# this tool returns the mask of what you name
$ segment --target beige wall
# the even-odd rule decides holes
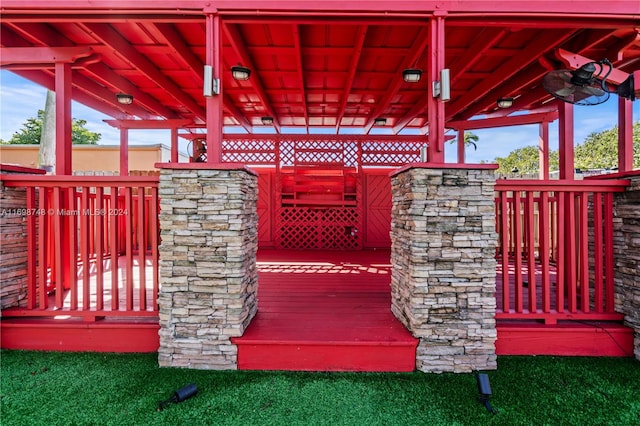
[[[119,145],[74,145],[72,156],[72,171],[102,171],[119,173]],[[168,162],[170,158],[170,148],[161,144],[153,145],[129,146],[129,171],[136,171],[156,170],[154,164],[158,162]],[[0,163],[15,164],[28,167],[37,167],[39,145],[0,145]],[[179,157],[179,162],[188,162],[188,156],[182,153]]]

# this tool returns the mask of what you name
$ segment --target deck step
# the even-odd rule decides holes
[[[415,369],[416,348],[418,341],[389,314],[388,321],[377,319],[376,324],[344,326],[336,329],[335,322],[329,321],[323,325],[319,322],[291,321],[286,324],[276,322],[267,314],[263,318],[258,314],[243,336],[231,339],[238,346],[238,369],[244,370],[330,371],[375,372],[409,372]]]

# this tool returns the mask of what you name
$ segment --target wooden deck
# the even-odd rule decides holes
[[[413,371],[415,367],[415,349],[418,342],[391,313],[389,250],[344,252],[316,251],[281,251],[261,250],[258,257],[259,280],[258,301],[259,311],[243,336],[232,340],[239,346],[239,369],[331,371]]]
[[[413,371],[415,364],[415,348],[418,343],[390,312],[390,267],[388,250],[346,251],[290,251],[260,250],[258,254],[259,284],[259,311],[243,336],[233,340],[239,346],[239,369],[349,371]],[[47,312],[25,310],[10,318],[7,311],[3,311],[0,336],[2,348],[45,350],[125,352],[156,352],[158,347],[158,314],[149,306],[142,312],[132,312],[117,319],[109,318],[111,301],[108,290],[105,297],[104,318],[89,311],[75,318],[67,315],[71,294],[66,290],[63,300],[65,309],[55,309],[55,297],[51,294]],[[498,339],[496,345],[498,355],[633,356],[633,330],[615,321],[559,321],[555,324],[544,324],[544,318],[530,321],[501,319],[498,311]],[[123,279],[127,269],[125,258],[119,260],[119,308],[110,312],[120,314],[126,303]],[[111,283],[111,269],[106,261],[104,280],[106,289]],[[137,304],[140,287],[138,281],[134,281],[133,290],[129,293]],[[497,302],[501,308],[501,274],[497,271]],[[151,272],[147,264],[146,291],[150,291]],[[91,277],[93,301],[96,272],[92,267]],[[138,263],[133,261],[134,278],[138,276]],[[78,297],[79,307],[85,303],[80,291]],[[523,300],[525,308],[528,303],[526,288]],[[148,292],[147,299],[151,306],[152,295]],[[537,283],[537,300],[541,300]]]

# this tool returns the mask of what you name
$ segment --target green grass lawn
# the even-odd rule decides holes
[[[640,362],[631,359],[534,357],[499,357],[498,370],[489,372],[493,394],[491,401],[498,413],[491,416],[479,402],[474,374],[375,373],[317,373],[206,371],[157,367],[156,354],[104,354],[1,351],[0,422],[3,426],[16,425],[371,425],[640,425]],[[169,398],[173,391],[189,383],[198,384],[198,395],[158,412],[158,401]]]

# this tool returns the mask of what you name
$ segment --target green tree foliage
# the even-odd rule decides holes
[[[597,133],[592,133],[580,144],[575,147],[574,156],[575,168],[584,170],[613,168],[618,166],[618,128],[614,128]],[[497,157],[492,161],[499,164],[498,174],[509,174],[516,168],[520,174],[536,174],[539,170],[539,148],[535,146],[527,146],[514,150],[505,157]],[[633,168],[640,168],[640,122],[633,124]],[[554,171],[559,169],[558,151],[550,151],[550,171]]]
[[[603,169],[616,167],[618,164],[618,128],[614,128],[597,133],[592,133],[585,139],[584,143],[577,146],[575,150],[575,167],[584,170],[593,169]],[[633,124],[633,164],[634,168],[640,168],[640,121]]]
[[[14,133],[12,137],[7,141],[2,141],[2,143],[11,144],[40,144],[44,114],[44,110],[38,110],[37,117],[28,118],[20,130]],[[90,131],[85,127],[88,121],[81,119],[72,118],[72,144],[97,144],[101,137],[100,133]]]
[[[536,146],[525,146],[527,147],[519,148],[511,152],[505,157],[498,157],[493,161],[499,165],[497,172],[501,174],[507,174],[512,173],[513,170],[517,170],[521,174],[536,174],[539,170],[539,148]],[[558,151],[551,151],[549,156],[550,170],[558,170]]]

